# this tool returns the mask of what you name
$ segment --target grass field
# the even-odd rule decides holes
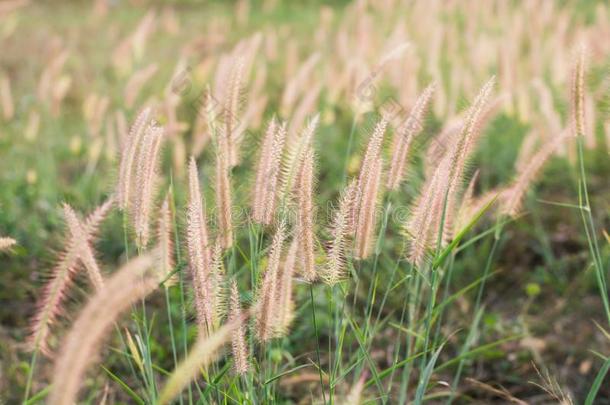
[[[77,2],[6,0],[0,8],[0,403],[177,403],[299,403],[368,404],[435,403],[610,404],[610,302],[607,283],[610,256],[610,8],[604,1],[430,1],[282,2],[278,0],[223,2],[142,0]]]

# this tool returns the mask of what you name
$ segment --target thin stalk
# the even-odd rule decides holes
[[[435,268],[432,264],[430,268],[432,275],[429,302],[426,311],[427,312],[425,324],[425,332],[424,349],[421,364],[421,376],[423,377],[426,365],[430,334],[430,330],[432,318],[432,314],[434,307],[436,304],[436,297],[439,285],[441,280],[437,278],[440,268]],[[441,215],[441,219],[437,239],[435,255],[435,259],[439,254],[442,246],[442,242],[447,211],[447,204],[450,190],[449,187],[445,190],[445,194],[443,202],[443,209]]]
[[[171,304],[169,294],[169,289],[165,288],[166,307],[167,309],[168,321],[171,343],[172,349],[172,353],[174,364],[174,370],[176,367],[178,362],[177,357],[177,351],[175,343],[175,338],[174,334],[172,317],[171,312]],[[181,395],[179,399],[180,404],[184,403]]]
[[[419,311],[421,290],[422,286],[422,280],[423,276],[416,271],[416,276],[411,279],[409,283],[410,284],[409,313],[409,320],[408,324],[411,331],[415,332],[416,321],[415,317]],[[401,378],[401,383],[398,403],[406,403],[411,369],[411,363],[404,364],[404,366]],[[407,358],[410,358],[415,350],[416,342],[414,342],[415,337],[407,335]],[[412,283],[415,282],[415,293],[413,293],[413,288]],[[413,266],[411,269],[414,270]]]
[[[178,272],[179,278],[180,303],[182,315],[181,323],[183,339],[182,339],[184,358],[186,359],[188,355],[188,343],[187,338],[188,334],[187,323],[187,311],[184,296],[184,277],[182,269],[182,265],[180,271]],[[179,232],[176,216],[176,210],[175,193],[171,192],[172,197],[171,202],[172,206],[171,211],[174,217],[173,219],[174,227],[174,237],[176,249],[176,258],[178,263],[182,263],[181,258]],[[191,383],[188,383],[187,388],[189,399],[189,404],[193,404],[193,400]],[[170,186],[173,190],[173,175],[170,171]]]
[[[603,263],[596,235],[596,231],[594,221],[592,216],[588,193],[586,174],[584,163],[583,138],[583,134],[578,134],[577,139],[578,158],[579,164],[580,186],[583,192],[579,194],[579,198],[584,200],[584,209],[581,209],[581,214],[588,242],[589,248],[595,267],[596,278],[602,299],[608,323],[610,326],[610,305],[608,297],[606,278],[603,268]],[[579,200],[581,206],[582,204]]]
[[[326,398],[323,380],[323,377],[321,365],[321,359],[319,345],[319,338],[317,325],[315,313],[315,309],[313,289],[313,286],[310,282],[309,286],[311,303],[312,317],[315,332],[316,344],[316,351],[320,384],[324,403],[326,403]]]
[[[407,310],[407,304],[408,300],[404,299],[403,303],[400,320],[398,332],[396,342],[397,340],[397,345],[395,349],[395,353],[392,370],[390,374],[388,385],[391,389],[393,382],[394,376],[397,369],[396,364],[398,363],[398,359],[400,355],[401,347],[401,341],[402,327]]]
[[[332,353],[333,353],[332,346],[333,335],[338,336],[335,334],[330,334],[328,338],[329,374],[329,380],[331,383],[329,386],[329,402],[331,405],[334,404],[333,396],[334,392],[334,386],[332,383],[334,380],[333,368],[332,366],[333,362]],[[333,308],[334,302],[333,298],[334,290],[334,285],[328,293],[329,311],[330,314],[333,314],[333,324],[332,329],[336,332],[336,318],[334,318],[334,312]]]
[[[389,214],[391,210],[391,202],[387,201],[385,205],[383,218],[382,225],[379,231],[376,243],[372,274],[374,274],[377,281],[377,269],[382,246],[384,241],[386,232]],[[366,337],[368,333],[370,326],[370,321],[373,310],[373,303],[371,300],[367,300],[367,306],[368,311],[367,318],[366,327],[364,335]],[[375,287],[377,284],[375,281]],[[395,267],[394,272],[395,274]]]
[[[443,302],[448,298],[449,294],[450,285],[452,278],[454,266],[455,254],[452,254],[449,263],[444,287],[443,296]],[[436,326],[435,336],[433,341],[436,348],[438,341],[440,336],[440,332],[443,313],[444,315],[445,306],[442,306],[439,314]]]
[[[33,377],[33,373],[36,363],[39,350],[38,345],[36,345],[35,349],[30,362],[27,379],[24,397],[23,403],[27,403],[29,396],[32,381]]]
[[[499,219],[496,224],[496,230],[494,233],[494,240],[487,258],[481,282],[478,289],[473,314],[477,314],[480,308],[483,292],[485,288],[486,281],[488,277],[494,257],[500,241],[504,223]],[[451,394],[447,402],[449,405],[453,402],[458,385],[460,380],[464,365],[465,358],[462,357],[459,362],[457,370],[453,380],[453,383],[451,389]],[[468,351],[470,344],[467,338],[460,352],[460,356]],[[476,321],[476,316],[472,320],[470,327],[470,330],[474,328],[474,324]]]

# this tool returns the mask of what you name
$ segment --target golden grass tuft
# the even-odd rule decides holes
[[[78,257],[84,266],[92,283],[96,290],[100,290],[104,285],[103,277],[100,269],[95,257],[90,241],[90,237],[86,232],[84,228],[73,209],[68,204],[64,204],[64,214],[72,239],[75,243],[75,248]]]

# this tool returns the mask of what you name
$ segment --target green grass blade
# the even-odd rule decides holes
[[[600,369],[593,383],[585,400],[585,405],[593,405],[598,392],[604,380],[607,373],[610,368],[610,357],[606,359],[606,360]]]
[[[416,394],[414,402],[417,405],[421,404],[430,378],[434,369],[435,364],[444,346],[444,343],[439,346],[439,347],[430,359],[424,370],[423,374],[420,379],[420,381],[416,390]]]
[[[144,405],[145,401],[139,396],[126,384],[117,376],[105,367],[101,366],[102,368],[111,378],[113,380],[124,390],[126,394],[130,396],[137,404]]]
[[[499,196],[495,196],[492,200],[487,203],[483,208],[481,208],[468,224],[461,230],[456,235],[450,244],[441,251],[433,263],[433,268],[437,268],[442,265],[444,261],[448,256],[457,246],[463,238],[474,226],[481,218],[491,207],[495,202]]]

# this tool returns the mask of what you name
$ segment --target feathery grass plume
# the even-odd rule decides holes
[[[439,214],[432,210],[438,209],[439,200],[444,197],[449,175],[448,160],[446,157],[437,168],[432,176],[424,185],[420,196],[416,199],[412,209],[412,214],[405,227],[405,231],[410,240],[409,245],[408,260],[417,266],[422,265],[433,242],[432,239],[434,218]]]
[[[280,107],[280,111],[283,116],[289,116],[291,113],[300,93],[302,92],[308,76],[310,76],[321,56],[319,52],[315,52],[301,65],[296,73],[288,80],[283,92]]]
[[[423,127],[422,121],[427,109],[435,89],[435,84],[431,84],[424,89],[416,101],[406,122],[402,123],[395,135],[393,140],[392,151],[392,157],[388,173],[387,186],[389,190],[396,190],[402,181],[405,173],[405,167],[410,147],[416,135],[422,131]]]
[[[150,217],[153,205],[158,178],[158,169],[160,158],[160,152],[164,134],[164,129],[158,126],[153,121],[146,130],[138,156],[138,161],[136,171],[136,181],[134,190],[133,217],[137,246],[141,248],[146,248],[150,238]]]
[[[258,290],[258,295],[256,309],[256,328],[259,340],[264,343],[275,337],[275,322],[278,309],[277,306],[278,274],[286,230],[286,224],[282,221],[278,226],[271,244],[267,268],[263,276],[262,282]]]
[[[157,63],[152,63],[147,66],[133,73],[133,74],[127,83],[125,87],[124,94],[125,104],[127,108],[132,108],[141,90],[152,77],[154,76],[158,69]]]
[[[90,237],[86,232],[76,214],[72,208],[68,204],[64,203],[63,209],[65,218],[71,235],[71,239],[75,242],[75,248],[79,259],[82,263],[87,271],[89,277],[96,290],[100,290],[104,285],[104,283],[100,268],[97,263],[91,244]]]
[[[381,150],[384,134],[388,123],[386,119],[382,118],[377,124],[369,141],[367,147],[360,170],[356,188],[357,193],[355,211],[355,257],[358,259],[365,259],[371,252],[372,244],[374,236],[375,220],[382,171],[383,169],[381,155]]]
[[[314,152],[311,146],[305,154],[297,177],[296,188],[297,201],[298,205],[297,214],[297,227],[296,232],[299,249],[299,256],[301,259],[301,264],[300,268],[304,279],[308,282],[314,282],[317,277],[315,266],[314,225],[315,208],[313,203],[314,181]]]
[[[218,243],[216,243],[212,253],[212,259],[207,283],[209,286],[210,295],[208,299],[212,302],[212,313],[210,317],[211,321],[212,329],[214,332],[219,327],[222,319],[226,313],[227,305],[226,285],[225,272],[222,256],[222,249]]]
[[[468,223],[467,222],[470,218],[471,209],[473,205],[474,193],[475,188],[479,175],[480,171],[477,169],[471,179],[462,197],[459,209],[456,216],[455,226],[458,230]]]
[[[375,174],[373,170],[381,155],[381,149],[386,128],[388,123],[384,116],[377,124],[369,140],[361,166],[357,182],[356,191],[357,189],[356,220],[360,216],[361,208],[363,201],[366,197],[364,193],[367,188],[367,186],[372,180]]]
[[[308,115],[310,115],[315,110],[322,88],[322,84],[317,83],[307,91],[291,115],[290,126],[287,128],[288,138],[291,139],[296,135],[298,130],[303,126]]]
[[[130,207],[130,203],[132,199],[131,194],[133,186],[133,179],[132,179],[138,151],[140,144],[151,118],[151,108],[146,108],[139,113],[130,130],[127,136],[123,141],[119,170],[119,177],[117,187],[117,195],[119,208],[126,212]]]
[[[432,138],[424,154],[423,161],[425,168],[425,178],[431,178],[434,172],[453,143],[455,143],[460,132],[464,125],[464,117],[455,117],[457,118],[450,119],[448,123],[444,125],[441,131]]]
[[[266,132],[263,142],[259,161],[256,173],[255,187],[253,199],[253,217],[256,222],[266,225],[270,225],[274,215],[277,197],[279,174],[280,175],[282,154],[286,137],[286,126],[284,122],[279,126],[274,117],[270,123]]]
[[[335,213],[331,226],[331,234],[333,238],[330,245],[327,256],[327,262],[323,268],[321,276],[325,283],[332,286],[345,278],[346,274],[348,239],[351,233],[350,231],[354,225],[350,223],[352,219],[350,216],[354,201],[355,187],[355,182],[350,182],[343,192],[341,198],[338,209]]]
[[[293,282],[293,277],[296,267],[296,263],[299,245],[297,239],[293,239],[284,260],[283,266],[280,270],[278,278],[277,304],[278,312],[275,322],[275,336],[280,337],[286,335],[294,318]]]
[[[552,155],[556,149],[567,137],[567,133],[565,133],[542,146],[539,151],[533,155],[528,164],[525,165],[518,175],[512,186],[510,186],[506,192],[502,194],[503,200],[500,209],[500,213],[508,216],[515,217],[519,215],[522,202],[525,195],[531,184],[537,177],[545,163]]]
[[[91,298],[74,323],[71,329],[63,341],[61,350],[54,367],[52,386],[48,401],[52,405],[73,405],[77,400],[77,394],[87,368],[94,360],[97,354],[98,348],[108,328],[117,320],[118,316],[132,304],[142,299],[157,288],[159,280],[157,274],[153,267],[158,259],[156,251],[138,257],[127,263],[107,280],[106,287],[100,290]]]
[[[78,260],[77,241],[71,235],[67,240],[64,250],[59,256],[57,263],[52,272],[51,278],[45,285],[30,327],[30,333],[27,344],[30,350],[39,350],[48,357],[51,353],[48,340],[51,331],[51,327],[55,322],[57,318],[63,311],[62,303],[64,299],[76,273]],[[101,205],[92,213],[87,218],[84,225],[84,231],[89,239],[93,239],[101,223],[113,206],[114,198],[110,197],[105,203]]]
[[[244,324],[247,314],[238,321],[231,321],[222,326],[219,330],[208,337],[199,336],[197,341],[184,361],[177,366],[168,379],[159,396],[157,403],[159,405],[164,405],[170,403],[172,399],[178,395],[184,387],[200,373],[201,368],[204,368],[214,361],[219,355],[219,351],[232,337],[239,326]]]
[[[215,183],[216,187],[215,191],[217,216],[218,218],[218,237],[223,248],[227,249],[231,247],[233,242],[232,214],[231,207],[232,202],[230,178],[232,149],[231,143],[233,142],[231,133],[233,123],[233,119],[230,109],[233,104],[229,102],[225,109],[225,126],[223,130],[216,133],[216,164]]]
[[[231,338],[234,370],[237,375],[245,375],[250,369],[248,349],[246,339],[246,333],[245,326],[243,322],[243,312],[241,306],[237,282],[232,279],[230,289],[230,310],[228,318],[229,323],[236,323],[236,329]]]
[[[458,141],[465,127],[468,115],[472,113],[472,108],[469,108],[459,117],[450,120],[448,124],[444,126],[441,132],[432,139],[426,151],[424,160],[426,177],[431,177],[443,158],[445,157],[447,151],[451,150]],[[471,147],[477,144],[482,129],[495,115],[506,100],[506,95],[502,94],[487,102],[482,106],[482,111],[478,114],[477,123],[474,134],[470,143]]]
[[[517,156],[514,163],[514,170],[519,171],[526,166],[535,152],[537,146],[541,139],[540,140],[539,130],[532,129],[526,134],[522,140],[520,148]],[[561,131],[556,132],[560,133]]]
[[[451,146],[447,153],[449,161],[449,168],[446,191],[446,204],[444,201],[445,195],[442,196],[443,201],[440,207],[440,212],[434,211],[436,215],[433,222],[434,226],[440,227],[442,217],[444,211],[443,239],[443,243],[450,239],[453,233],[456,206],[458,195],[462,186],[464,172],[467,163],[474,151],[480,133],[482,121],[484,117],[491,92],[495,83],[495,77],[492,77],[486,82],[473,102],[467,113],[463,126],[457,139]]]
[[[213,131],[213,127],[210,126],[210,119],[209,112],[210,108],[209,104],[211,101],[211,95],[208,88],[206,89],[203,95],[202,101],[197,111],[192,132],[192,143],[190,149],[193,156],[197,157],[201,155],[201,154],[212,138]]]
[[[372,96],[375,89],[376,83],[384,69],[390,62],[400,59],[405,52],[411,45],[407,42],[399,44],[381,56],[378,63],[374,66],[372,70],[357,78],[356,83],[358,83],[354,100],[354,105],[357,115],[363,114],[372,108]]]
[[[223,115],[224,115],[224,136],[226,139],[228,153],[227,157],[228,161],[228,167],[231,168],[237,165],[239,160],[238,147],[241,140],[236,138],[237,134],[237,129],[239,122],[238,118],[240,95],[243,76],[244,63],[242,59],[238,58],[233,64],[231,68],[227,91],[225,95]]]
[[[433,174],[425,184],[422,193],[415,203],[412,216],[405,229],[410,238],[409,260],[417,266],[421,266],[428,252],[437,242],[439,228],[443,222],[442,239],[444,243],[452,234],[454,217],[453,213],[466,164],[473,150],[481,124],[482,117],[496,78],[492,77],[482,88],[467,112],[456,140],[452,142],[448,150],[444,153]]]
[[[0,251],[8,250],[9,249],[17,243],[15,239],[8,237],[0,237]]]
[[[452,151],[450,171],[450,188],[455,187],[459,181],[463,172],[465,163],[473,150],[480,129],[481,119],[488,101],[495,82],[495,76],[492,76],[481,89],[468,111],[462,128]]]
[[[383,166],[383,159],[380,158],[375,161],[370,173],[371,177],[367,182],[362,192],[361,204],[356,225],[355,240],[355,258],[363,260],[371,255],[374,243],[378,204],[381,194],[381,182]]]
[[[292,192],[301,166],[306,153],[313,144],[313,137],[319,121],[319,114],[315,114],[311,119],[299,136],[296,136],[287,142],[286,152],[286,156],[282,163],[281,172],[281,192],[278,197],[282,202],[288,194]]]
[[[62,305],[64,300],[76,274],[78,255],[75,248],[76,242],[71,240],[66,249],[59,257],[58,261],[52,272],[52,278],[45,286],[43,290],[42,296],[38,303],[36,312],[32,320],[28,342],[29,349],[33,351],[39,350],[45,355],[51,357],[51,349],[49,345],[49,338],[51,331],[51,326],[56,322],[57,318],[64,310]]]
[[[576,136],[584,136],[585,132],[585,91],[584,87],[585,75],[586,51],[583,45],[578,51],[576,63],[573,72],[572,83],[571,106],[571,116],[573,135]]]
[[[177,283],[178,279],[177,274],[170,275],[174,268],[175,263],[174,258],[174,244],[172,236],[172,219],[170,202],[172,193],[170,189],[164,199],[159,212],[159,216],[157,234],[158,243],[160,251],[161,258],[160,275],[160,279],[165,280],[163,285],[167,288]]]
[[[191,157],[188,170],[188,178],[189,186],[187,214],[187,247],[189,259],[189,265],[192,277],[197,318],[200,334],[207,335],[212,326],[211,315],[213,311],[210,298],[211,294],[209,288],[208,278],[210,273],[210,266],[212,261],[207,226],[207,221],[205,211],[205,202],[202,197],[199,184],[197,166],[195,159]]]
[[[144,369],[144,361],[140,352],[140,351],[127,327],[124,327],[124,331],[126,338],[126,345],[136,365],[142,373]]]

